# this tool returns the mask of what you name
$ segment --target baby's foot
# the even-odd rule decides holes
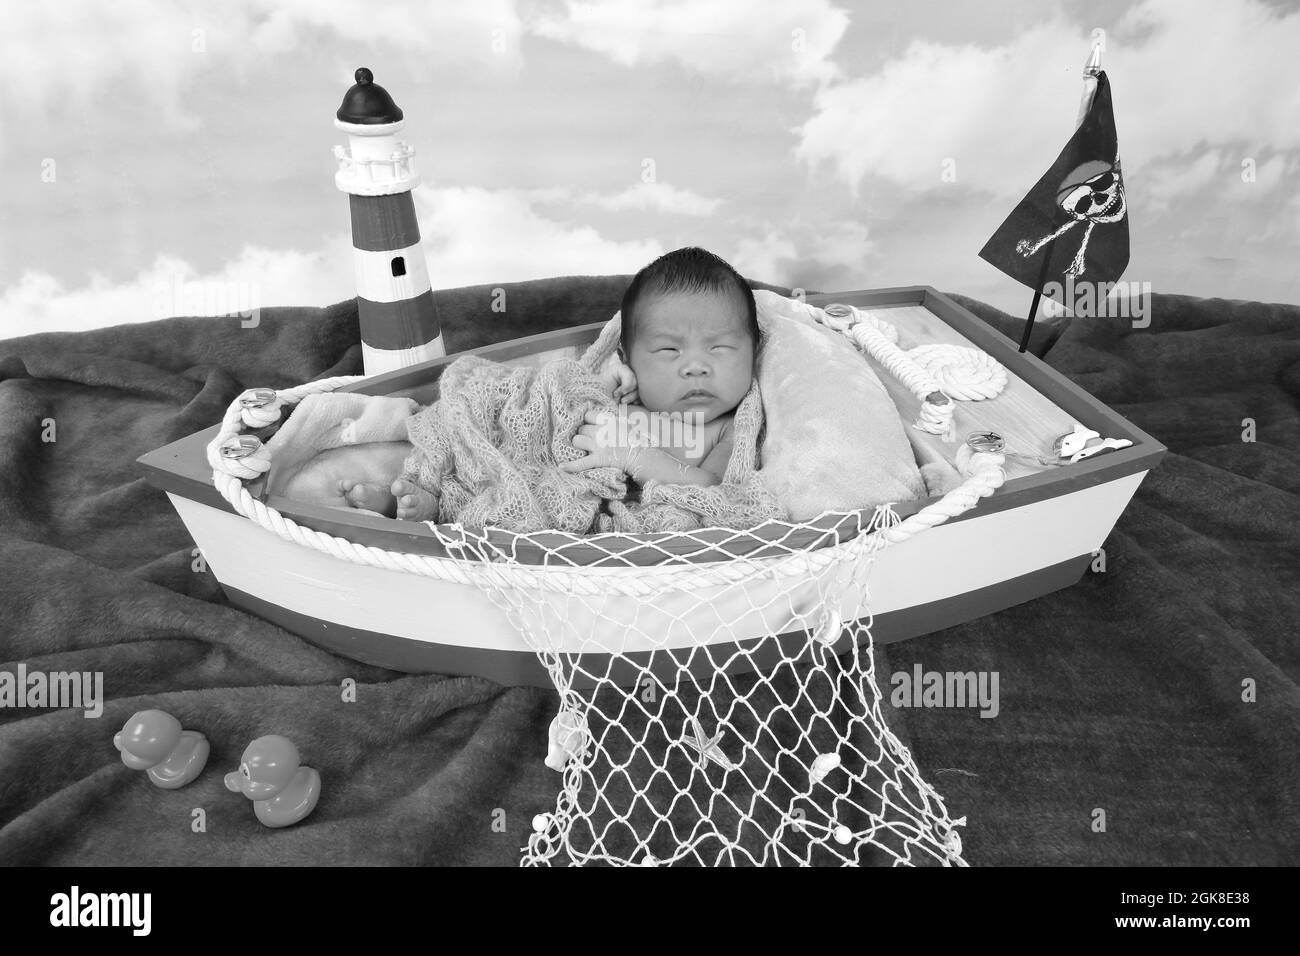
[[[339,480],[339,491],[352,507],[377,513],[383,516],[392,517],[397,509],[397,504],[393,495],[380,485],[349,480]]]
[[[436,496],[412,482],[402,479],[396,479],[390,487],[391,494],[396,500],[396,516],[399,520],[428,521],[437,519],[438,501]]]

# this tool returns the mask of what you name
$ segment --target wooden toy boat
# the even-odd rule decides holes
[[[849,303],[893,324],[910,345],[949,343],[982,349],[1005,366],[1009,383],[997,397],[958,406],[958,444],[907,428],[918,463],[952,461],[966,432],[985,429],[1005,437],[1008,449],[1052,456],[1053,441],[1079,425],[1129,445],[1058,468],[1007,458],[1005,484],[971,510],[878,554],[871,578],[871,631],[875,642],[888,643],[957,625],[1072,585],[1082,577],[1146,474],[1165,454],[1164,446],[952,301],[929,287],[907,287],[808,297],[809,304]],[[231,603],[343,656],[402,671],[478,675],[506,684],[552,685],[547,672],[500,609],[474,585],[352,563],[283,539],[237,513],[215,487],[205,450],[220,428],[213,426],[140,457],[150,482],[167,493]],[[288,500],[260,489],[262,501],[299,525],[364,545],[453,561],[429,527]],[[597,337],[603,322],[476,348],[472,353],[509,364],[537,364],[561,356],[575,357]],[[344,386],[362,394],[410,397],[424,405],[437,396],[437,378],[455,354]],[[655,561],[645,536],[603,537],[603,551],[592,548],[591,560],[622,545],[633,563]],[[920,400],[870,359],[907,423],[916,418]],[[841,515],[799,532],[812,539],[850,526]],[[895,512],[904,519],[936,499],[895,503]],[[696,538],[715,537],[725,552],[728,531],[696,532]],[[865,606],[842,609],[845,620],[866,614]],[[583,556],[569,548],[566,557],[582,565]]]

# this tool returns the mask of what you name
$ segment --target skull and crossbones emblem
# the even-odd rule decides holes
[[[1090,160],[1080,164],[1065,178],[1057,192],[1056,201],[1059,207],[1070,216],[1070,220],[1050,234],[1034,242],[1022,238],[1017,244],[1017,251],[1027,258],[1035,254],[1040,248],[1081,223],[1086,223],[1079,249],[1065,275],[1082,276],[1086,270],[1085,259],[1088,243],[1093,229],[1097,224],[1118,222],[1126,215],[1126,206],[1118,153],[1113,164],[1102,160]]]

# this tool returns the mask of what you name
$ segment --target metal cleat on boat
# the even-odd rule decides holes
[[[1075,453],[1070,459],[1070,463],[1075,463],[1102,453],[1131,446],[1133,442],[1127,439],[1105,439],[1100,442],[1089,446]]]
[[[966,443],[973,451],[991,454],[1001,453],[1005,447],[1005,441],[997,432],[986,431],[984,432],[972,432],[967,436]]]
[[[251,456],[261,449],[263,443],[254,435],[238,435],[224,441],[219,447],[221,457],[229,459],[241,459]]]
[[[856,310],[850,305],[839,303],[833,303],[828,305],[822,310],[825,318],[824,324],[833,330],[843,332],[855,325],[859,320]]]
[[[260,408],[270,404],[276,400],[277,394],[274,388],[260,387],[247,390],[239,396],[239,404],[245,408]]]
[[[970,447],[973,452],[980,452],[988,454],[1001,454],[1006,458],[1025,462],[1046,467],[1060,466],[1066,463],[1037,455],[1015,451],[1007,450],[1004,437],[994,431],[979,431],[970,433],[967,437],[965,444]]]
[[[1101,438],[1100,433],[1086,428],[1078,423],[1074,423],[1073,431],[1057,438],[1053,445],[1053,450],[1059,458],[1068,458],[1083,450],[1092,439]]]

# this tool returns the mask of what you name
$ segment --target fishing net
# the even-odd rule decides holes
[[[831,513],[805,524],[771,522],[749,531],[707,531],[646,536],[523,534],[433,525],[449,554],[477,563],[476,584],[502,609],[546,667],[560,696],[546,763],[563,774],[554,809],[536,816],[523,865],[963,865],[961,840],[943,802],[885,720],[874,661],[868,580],[878,552],[888,544],[901,519],[887,504],[871,512]]]
[[[349,561],[474,585],[502,610],[546,668],[560,697],[545,762],[563,775],[554,810],[537,815],[523,864],[706,865],[966,865],[958,830],[966,818],[953,819],[884,718],[871,631],[869,577],[879,552],[966,512],[1004,483],[1003,454],[965,444],[957,450],[955,466],[965,481],[904,520],[887,504],[870,511],[829,512],[798,524],[773,517],[748,530],[679,527],[652,533],[576,534],[566,530],[511,531],[492,525],[428,524],[451,560],[385,551],[300,527],[250,495],[243,483],[270,467],[264,447],[242,429],[279,415],[279,407],[351,380],[331,379],[280,392],[256,389],[233,403],[208,451],[217,488],[238,512],[282,536]],[[814,319],[849,337],[922,401],[915,428],[934,434],[950,434],[954,404],[926,363],[899,348],[892,327],[847,305],[812,311]],[[961,376],[945,372],[947,387],[974,401],[1000,390],[987,368]],[[618,327],[611,320],[584,358],[589,364],[608,351]],[[952,363],[954,349],[946,346],[941,367]]]

